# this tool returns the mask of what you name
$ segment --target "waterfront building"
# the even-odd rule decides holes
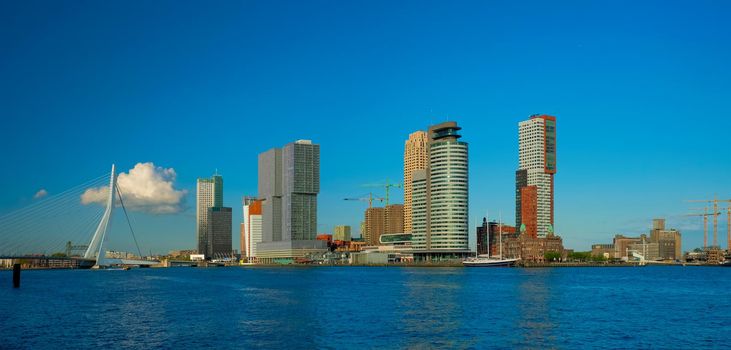
[[[534,219],[536,224],[537,237],[545,237],[550,233],[554,232],[554,176],[556,172],[556,118],[548,115],[533,115],[528,120],[519,122],[519,168],[516,174],[516,227],[521,228],[525,217],[531,218],[530,222],[526,223],[526,231],[531,228]],[[532,202],[525,206],[522,202],[525,198]],[[529,195],[523,195],[523,191],[530,191]],[[535,200],[535,212],[533,212],[534,205]]]
[[[514,236],[517,232],[514,226],[507,225],[492,221],[488,222],[487,218],[483,218],[482,225],[477,227],[477,254],[479,255],[490,254],[490,256],[498,256],[500,253],[499,249],[500,247],[500,232],[505,240],[508,237]]]
[[[606,259],[613,259],[615,256],[615,249],[614,244],[592,244],[591,257],[602,257]]]
[[[468,144],[458,139],[462,137],[458,133],[461,128],[454,122],[447,122],[429,127],[427,149],[428,163],[426,169],[412,171],[412,224],[414,260],[440,260],[461,258],[469,255],[468,232]]]
[[[357,252],[362,251],[365,246],[368,246],[366,242],[357,240],[354,240],[350,241],[346,241],[339,245],[338,246],[336,250],[340,252]]]
[[[257,244],[261,242],[263,238],[262,227],[262,201],[252,197],[243,197],[243,212],[241,244],[241,252],[246,257],[248,262],[255,262],[257,255]]]
[[[725,261],[724,251],[717,247],[710,247],[704,251],[705,255],[706,263],[712,265],[716,265],[724,261]]]
[[[477,255],[481,255],[488,254],[488,248],[489,244],[488,223],[487,218],[483,218],[482,225],[476,227],[476,247]]]
[[[223,207],[223,180],[220,175],[216,174],[209,178],[197,178],[196,205],[196,219],[197,251],[198,254],[205,254],[209,251],[208,244],[209,240],[207,236],[209,231],[208,225],[209,223],[209,208],[214,207]]]
[[[390,246],[402,248],[410,248],[412,240],[413,235],[410,233],[389,233],[387,234],[383,234],[379,239],[380,245],[385,246]]]
[[[265,262],[290,262],[297,258],[302,258],[306,255],[326,250],[325,242],[316,240],[317,216],[317,197],[320,185],[320,147],[308,140],[299,140],[279,148],[275,148],[260,154],[258,161],[258,177],[259,197],[262,201],[262,242],[257,244],[258,260]]]
[[[552,252],[559,253],[563,259],[566,255],[563,245],[561,237],[551,234],[544,237],[533,237],[526,234],[510,234],[503,237],[503,254],[505,258],[518,258],[525,262],[532,263],[542,263],[546,262],[545,257],[547,253]]]
[[[379,245],[371,245],[363,247],[361,251],[350,256],[351,264],[381,264],[407,262],[413,262],[412,248],[411,244],[413,235],[410,233],[384,233],[379,238]]]
[[[403,233],[403,224],[404,206],[400,204],[393,204],[385,207],[386,208],[376,207],[367,208],[365,214],[365,239],[368,244],[374,246],[379,245],[380,236],[387,233]]]
[[[661,259],[660,250],[661,245],[657,242],[653,240],[645,234],[642,234],[638,237],[629,237],[618,234],[613,238],[614,252],[614,258],[625,260],[636,260],[638,254],[643,256],[645,260],[656,260]]]
[[[521,189],[520,197],[521,213],[521,224],[520,228],[521,232],[533,237],[538,237],[538,200],[537,202],[538,194],[538,186],[526,186]]]
[[[381,207],[372,207],[366,209],[365,214],[365,240],[368,245],[377,245],[381,234],[383,234],[385,230],[385,209]]]
[[[518,233],[515,227],[510,225],[501,224],[498,222],[492,221],[488,223],[488,232],[490,252],[489,254],[492,256],[498,256],[500,253],[500,232],[503,236],[503,240],[509,237],[514,236]]]
[[[661,259],[672,260],[680,260],[682,256],[681,234],[678,230],[665,228],[665,219],[653,219],[653,227],[650,233],[650,241],[659,245],[659,256]]]
[[[385,214],[385,222],[384,233],[390,234],[395,233],[405,233],[404,222],[404,205],[400,204],[392,204],[385,207],[384,216]]]
[[[644,242],[634,243],[629,244],[628,248],[629,254],[628,252],[627,260],[635,260],[637,259],[633,253],[634,252],[643,256],[645,260],[656,260],[660,259],[660,245],[655,242],[649,242],[645,240]]]
[[[644,237],[628,237],[617,233],[613,239],[613,244],[615,248],[614,254],[614,258],[618,259],[622,259],[626,260],[632,254],[628,252],[631,244],[642,243]]]
[[[230,257],[232,253],[232,208],[228,207],[210,207],[208,210],[208,220],[207,249],[205,256],[211,258],[221,258]]]
[[[403,219],[403,232],[412,232],[412,191],[413,172],[417,170],[424,170],[427,166],[427,146],[428,140],[427,133],[421,130],[410,134],[408,139],[405,141],[404,154],[404,173],[403,188],[404,192]]]
[[[351,241],[352,237],[351,236],[351,227],[346,225],[340,225],[335,227],[333,231],[333,240],[338,241]]]

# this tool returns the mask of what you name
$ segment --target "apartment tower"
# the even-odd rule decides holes
[[[426,169],[427,165],[427,146],[428,140],[427,133],[423,131],[417,131],[410,134],[408,139],[405,141],[404,154],[404,178],[403,182],[404,198],[404,215],[403,232],[412,233],[412,189],[413,171]]]
[[[536,236],[545,237],[554,232],[554,176],[556,172],[556,118],[548,115],[533,115],[528,120],[519,122],[519,168],[516,172],[516,227],[533,235],[531,226],[535,225]],[[530,193],[523,194],[524,189]],[[527,199],[529,203],[522,202]]]
[[[197,244],[197,254],[207,254],[208,250],[208,242],[209,208],[214,207],[223,207],[223,180],[220,175],[216,174],[209,178],[197,178],[196,205],[196,222]]]

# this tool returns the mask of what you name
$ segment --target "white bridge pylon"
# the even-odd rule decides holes
[[[111,173],[106,209],[87,249],[84,255],[84,258],[89,259],[94,259],[96,255],[96,262],[95,267],[106,266],[104,257],[105,253],[104,243],[106,238],[107,231],[110,229],[115,201],[115,193],[117,189],[115,166],[113,163]]]

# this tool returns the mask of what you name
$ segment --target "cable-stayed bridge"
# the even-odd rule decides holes
[[[149,266],[159,262],[136,259],[107,258],[105,255],[113,217],[117,206],[121,207],[139,255],[142,255],[124,204],[123,190],[118,187],[114,164],[110,173],[104,174],[57,194],[40,199],[24,207],[0,216],[0,259],[57,259],[76,260],[76,266],[102,268],[114,265],[132,265]]]

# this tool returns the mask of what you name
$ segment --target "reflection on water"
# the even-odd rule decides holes
[[[0,329],[0,349],[63,348],[85,349],[210,348],[334,349],[451,348],[491,349],[534,348],[695,348],[722,347],[731,319],[731,269],[659,267],[627,268],[498,269],[325,267],[321,268],[282,268],[144,269],[125,271],[24,271],[22,288],[11,288],[11,273],[0,270],[0,312],[7,320]]]
[[[459,280],[465,269],[442,269],[430,268],[428,269],[415,269],[407,271],[404,284],[405,292],[399,301],[402,311],[401,320],[406,343],[404,346],[410,348],[428,348],[433,347],[464,348],[470,345],[471,341],[455,336],[461,327],[464,313],[460,301],[461,292],[463,287]]]
[[[552,318],[551,301],[551,278],[553,269],[532,269],[523,271],[527,277],[518,285],[517,296],[518,299],[517,304],[519,311],[518,329],[520,333],[520,343],[515,345],[543,348],[557,348],[556,339],[553,331],[556,326]]]

